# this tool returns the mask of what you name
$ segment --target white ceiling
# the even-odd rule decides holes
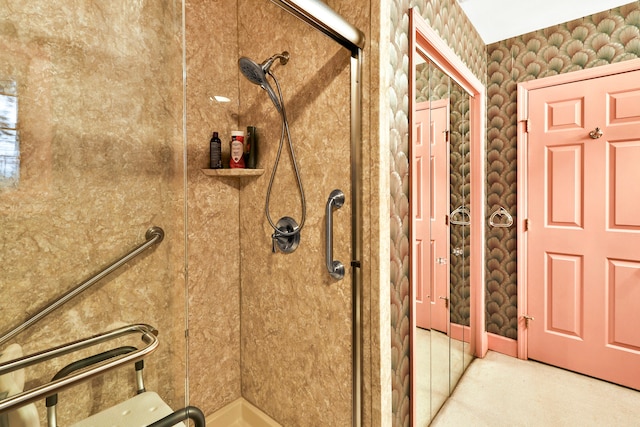
[[[633,2],[632,0],[457,0],[460,5],[486,44],[492,43],[569,21]]]

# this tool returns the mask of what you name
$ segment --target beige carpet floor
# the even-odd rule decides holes
[[[525,361],[490,351],[485,358],[474,360],[448,400],[430,425],[438,427],[459,426],[488,427],[535,427],[591,427],[615,427],[640,426],[640,392],[532,361]]]

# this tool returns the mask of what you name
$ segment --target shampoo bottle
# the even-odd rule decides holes
[[[219,169],[223,167],[222,162],[221,145],[221,141],[218,136],[218,132],[213,132],[213,135],[210,141],[210,169]]]

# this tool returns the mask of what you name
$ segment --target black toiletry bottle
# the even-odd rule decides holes
[[[218,132],[213,132],[213,135],[210,141],[210,169],[219,169],[223,167],[222,163],[221,142],[218,136]]]
[[[246,162],[246,167],[251,169],[255,169],[257,165],[257,153],[258,147],[257,140],[258,142],[257,134],[257,130],[255,126],[247,126],[247,137],[245,145]]]

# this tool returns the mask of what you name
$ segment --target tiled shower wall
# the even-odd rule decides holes
[[[483,42],[456,2],[451,0],[433,1],[416,1],[396,0],[391,4],[390,73],[393,79],[390,83],[388,90],[390,105],[390,156],[391,160],[390,181],[391,209],[390,225],[391,229],[391,251],[390,255],[391,269],[391,317],[393,412],[393,426],[410,426],[409,365],[409,292],[410,288],[409,273],[410,269],[409,260],[410,237],[409,232],[410,211],[409,206],[409,178],[408,174],[409,144],[408,136],[409,124],[408,98],[409,94],[408,69],[409,29],[408,10],[414,6],[418,7],[423,17],[461,58],[482,82],[486,73],[486,61]]]
[[[0,81],[13,81],[17,88],[17,126],[21,159],[19,181],[0,189],[0,328],[3,332],[113,262],[145,239],[145,231],[152,225],[164,228],[165,240],[14,338],[27,354],[103,332],[124,324],[144,322],[158,328],[160,345],[145,366],[147,388],[159,392],[173,408],[184,406],[185,349],[184,328],[184,255],[182,99],[182,47],[180,42],[182,9],[174,3],[116,0],[103,3],[68,1],[0,2]],[[131,395],[134,389],[133,368],[128,366],[60,393],[59,418],[61,424],[69,424]],[[26,370],[27,389],[47,381],[65,364],[84,356],[72,355]],[[44,402],[36,404],[44,420]],[[6,119],[4,110],[0,112],[0,128]],[[131,343],[140,345],[138,336]]]
[[[187,2],[187,123],[189,150],[189,230],[189,262],[197,266],[189,268],[190,376],[191,401],[209,414],[241,395],[283,425],[333,426],[350,425],[352,414],[351,279],[349,275],[351,198],[350,189],[350,52],[267,0],[241,0],[232,2]],[[272,251],[272,230],[265,216],[265,199],[282,132],[280,116],[265,91],[242,77],[236,63],[241,55],[259,62],[286,49],[291,57],[285,66],[276,61],[270,69],[280,82],[293,145],[305,193],[306,219],[299,246],[291,255]],[[228,146],[231,130],[245,130],[249,124],[258,127],[258,169],[264,169],[263,175],[251,177],[207,177],[199,170],[208,166],[208,142],[212,131],[219,131],[223,142],[224,158],[228,160]],[[288,146],[285,140],[268,207],[274,222],[287,215],[301,223],[301,200]],[[324,246],[325,206],[329,193],[337,187],[345,192],[347,203],[334,213],[334,256],[347,265],[347,278],[335,281],[326,272]],[[367,49],[371,49],[369,30],[375,11],[368,0],[349,1],[337,0],[326,3],[367,35]],[[369,142],[369,72],[366,67],[363,73],[363,144],[375,153],[374,144]],[[376,174],[375,167],[363,167],[365,218],[369,218],[370,207],[379,205],[378,197],[371,199],[369,177]],[[366,303],[379,297],[367,282],[370,274],[364,273],[364,317],[373,314],[366,311]],[[363,419],[370,421],[376,417],[368,410],[372,390],[365,390]],[[379,255],[365,252],[366,269],[373,269]],[[211,101],[214,95],[228,96],[232,102],[223,105]],[[374,230],[365,219],[363,239],[367,242]],[[375,369],[369,357],[364,356],[365,370]],[[364,154],[363,164],[369,165],[368,152]]]
[[[200,169],[209,168],[209,140],[215,130],[223,141],[223,157],[228,160],[229,152],[228,145],[229,135],[237,126],[239,102],[238,97],[238,83],[239,73],[236,64],[238,53],[238,5],[236,1],[213,2],[185,1],[185,26],[187,80],[186,97],[188,231],[188,298],[189,356],[188,373],[190,404],[198,407],[207,415],[240,397],[240,270],[240,230],[238,222],[240,181],[236,179],[220,179],[204,175]],[[214,96],[224,96],[232,101],[227,103],[216,102]]]
[[[20,188],[0,191],[0,248],[5,269],[1,277],[3,297],[12,304],[2,306],[0,324],[6,326],[87,275],[142,239],[148,225],[161,225],[167,233],[164,242],[117,275],[46,321],[49,325],[33,333],[24,347],[29,351],[102,330],[119,321],[150,323],[159,328],[161,347],[146,364],[148,389],[158,391],[173,408],[182,407],[185,399],[209,414],[242,395],[287,425],[348,425],[351,417],[351,299],[349,281],[334,283],[322,269],[324,258],[321,242],[326,198],[333,188],[349,189],[348,163],[349,117],[349,54],[329,39],[313,31],[268,1],[184,2],[186,30],[183,38],[180,3],[114,2],[99,7],[92,3],[69,0],[55,3],[34,2],[18,7],[0,2],[0,54],[0,79],[17,76],[23,154]],[[262,214],[268,172],[261,178],[210,178],[200,171],[208,166],[209,139],[213,130],[222,134],[224,155],[228,158],[228,136],[233,129],[255,123],[262,132],[260,166],[270,169],[279,136],[279,121],[264,91],[241,79],[236,62],[241,53],[259,61],[286,48],[293,54],[289,65],[272,69],[281,79],[298,159],[308,195],[309,214],[300,249],[293,255],[272,254],[269,228]],[[60,413],[67,423],[118,401],[130,392],[128,370],[112,382],[93,381],[77,392],[62,393]],[[274,218],[286,213],[298,217],[291,165],[285,148],[273,200]],[[326,2],[367,34],[368,48],[375,43],[368,30],[380,12],[367,0]],[[378,294],[369,284],[379,262],[376,245],[366,245],[363,324],[375,317]],[[376,154],[364,153],[364,217],[369,219],[380,200],[369,198],[379,169]],[[364,143],[374,153],[380,151],[368,135],[372,115],[368,109],[370,72],[364,69]],[[365,333],[365,371],[381,371],[371,357],[379,343]],[[336,235],[349,236],[349,205],[335,213]],[[335,245],[336,257],[348,263],[350,255],[346,237]],[[379,225],[373,219],[363,225],[363,241],[369,242]],[[365,412],[375,391],[375,383],[364,395]],[[230,103],[216,104],[214,95],[228,96]],[[183,94],[183,40],[187,87]],[[241,350],[241,312],[243,321],[244,356]],[[373,65],[377,53],[369,51],[366,56]],[[364,413],[365,418],[376,424],[375,414]],[[189,324],[187,349],[184,327]]]
[[[259,166],[265,169],[264,175],[243,182],[240,192],[241,316],[241,343],[242,395],[282,424],[289,426],[342,426],[351,424],[352,411],[351,286],[352,278],[347,261],[350,256],[351,204],[350,151],[350,52],[285,11],[265,0],[262,8],[255,8],[255,0],[240,0],[239,7],[242,18],[239,30],[239,54],[259,61],[285,50],[291,54],[286,66],[276,62],[271,69],[281,85],[295,153],[304,190],[306,203],[306,219],[298,248],[290,254],[272,252],[272,230],[265,216],[265,201],[282,130],[280,116],[265,92],[242,77],[239,83],[241,96],[239,126],[256,125],[259,133]],[[274,223],[284,216],[290,216],[300,223],[303,216],[301,199],[286,140],[269,198],[269,211]],[[346,204],[333,212],[333,255],[347,265],[344,280],[331,279],[325,265],[325,208],[330,192],[339,188],[346,194]],[[331,1],[327,4],[368,35],[371,7],[368,0]],[[365,68],[363,76],[365,119],[369,97],[367,87],[369,73]],[[370,198],[365,189],[362,200],[366,211],[379,200]],[[366,121],[364,128],[364,147],[370,147]],[[366,182],[371,169],[366,166],[361,172]],[[367,254],[365,264],[368,268],[370,258]]]
[[[517,83],[526,81],[637,58],[640,57],[640,2],[634,2],[627,5],[493,44],[488,46],[487,83],[487,217],[501,206],[507,209],[516,220],[517,215],[516,198],[517,155],[516,110]],[[486,319],[487,331],[513,339],[517,339],[517,278],[516,227],[508,228],[486,228],[487,245],[486,260]]]

